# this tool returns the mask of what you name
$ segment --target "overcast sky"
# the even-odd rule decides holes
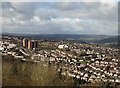
[[[17,33],[44,34],[101,34],[114,35],[118,34],[118,21],[117,23],[118,15],[118,4],[116,0],[111,0],[111,2],[109,2],[105,0],[98,0],[98,2],[93,2],[97,0],[92,0],[92,2],[88,2],[87,0],[84,0],[80,2],[70,2],[62,0],[60,0],[64,2],[53,2],[56,0],[48,0],[52,2],[16,2],[15,1],[13,2],[2,2],[2,7],[0,7],[1,10],[2,8],[2,15],[0,18],[0,24],[2,24],[2,32]]]

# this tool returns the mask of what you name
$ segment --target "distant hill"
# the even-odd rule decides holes
[[[58,39],[67,40],[99,40],[111,37],[107,35],[95,35],[81,34],[24,34],[10,33],[2,33],[2,35],[11,36],[25,37],[30,37],[40,39],[51,39],[60,40]]]
[[[110,44],[118,43],[118,42],[120,39],[120,37],[118,36],[113,36],[115,37],[111,37],[97,41],[94,42],[97,43],[112,43]]]
[[[15,36],[21,38],[27,37],[36,39],[49,40],[64,40],[75,41],[85,43],[94,43],[92,42],[99,43],[103,43],[108,41],[113,41],[114,39],[114,38],[111,40],[112,36],[108,35],[94,35],[90,34],[92,35],[88,34],[90,35],[86,34],[23,34],[9,33],[2,33],[2,35],[11,36]]]

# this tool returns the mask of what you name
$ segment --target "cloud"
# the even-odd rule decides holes
[[[81,33],[94,34],[98,33],[99,34],[117,34],[117,8],[118,8],[117,4],[118,3],[113,0],[112,1],[114,2],[105,2],[101,0],[101,2],[89,2],[85,0],[84,2],[40,2],[3,2],[2,5],[2,23],[3,27],[2,28],[3,32],[7,32],[26,33],[38,33],[42,34],[49,33],[53,34],[57,33],[63,34],[72,33],[76,34]]]

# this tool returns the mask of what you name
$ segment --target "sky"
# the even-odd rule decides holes
[[[40,1],[42,2],[36,0],[32,1],[28,0],[25,2],[18,1],[14,0],[6,0],[0,4],[1,5],[0,10],[2,10],[2,14],[0,17],[0,23],[2,27],[2,32],[5,33],[19,33],[38,34],[96,34],[113,35],[117,35],[118,33],[118,4],[117,0],[78,0],[74,1],[62,0],[58,1],[54,0]]]

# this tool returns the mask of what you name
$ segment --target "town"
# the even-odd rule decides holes
[[[2,57],[10,56],[17,60],[21,60],[21,62],[26,62],[31,63],[31,62],[36,64],[42,61],[44,62],[48,62],[49,64],[54,63],[58,66],[58,67],[57,71],[61,73],[61,75],[67,76],[65,75],[67,75],[78,80],[81,80],[87,83],[94,83],[99,81],[120,84],[120,61],[119,59],[120,57],[118,48],[114,48],[92,44],[85,44],[72,42],[66,41],[58,41],[38,40],[30,38],[23,38],[21,39],[16,37],[2,36],[2,40],[0,42],[0,52],[2,55]]]

